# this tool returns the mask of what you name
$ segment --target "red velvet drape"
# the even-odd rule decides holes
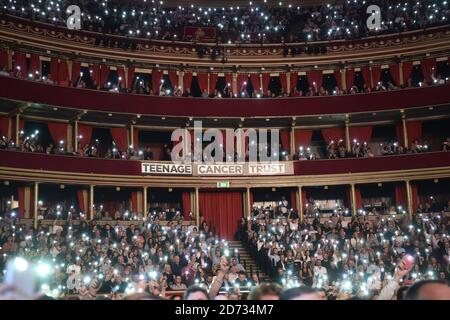
[[[411,144],[412,142],[416,140],[420,141],[422,137],[422,123],[417,121],[407,121],[406,124],[408,139],[408,143]],[[398,123],[396,126],[397,137],[399,145],[403,145],[403,141],[404,137],[403,134],[403,128],[402,123]],[[408,147],[410,146],[405,146]]]
[[[58,71],[58,81],[60,85],[67,86],[69,85],[69,77],[67,61],[65,60],[60,60]]]
[[[84,194],[83,190],[77,190],[76,192],[78,204],[78,206],[81,212],[86,213],[87,213],[87,208],[85,207],[85,203]]]
[[[192,77],[192,73],[190,72],[184,72],[183,81],[183,90],[186,91],[186,89],[190,89],[191,87]]]
[[[153,92],[155,95],[159,95],[159,89],[161,85],[161,81],[163,78],[163,72],[157,69],[153,69],[152,72],[152,88]]]
[[[121,66],[119,67],[117,67],[118,81],[118,86],[122,88],[124,88],[126,87],[125,74],[124,68]]]
[[[333,141],[336,143],[340,140],[344,140],[345,138],[345,129],[340,127],[336,128],[325,128],[321,130],[322,134],[323,137],[326,143],[329,144]]]
[[[0,116],[0,135],[3,136],[7,137],[8,136],[9,124],[9,118],[6,116]]]
[[[18,210],[18,216],[21,218],[25,217],[25,187],[18,187],[17,192],[18,190],[18,201],[19,205]]]
[[[199,72],[198,74],[197,72],[197,77],[199,85],[200,88],[202,92],[208,88],[208,73],[203,72]]]
[[[287,80],[286,73],[282,72],[279,76],[281,84],[282,91],[283,93],[287,92]]]
[[[349,127],[349,131],[350,139],[352,142],[355,138],[359,143],[367,142],[367,143],[371,142],[372,130],[373,128],[370,126],[358,126],[356,127]]]
[[[110,67],[106,65],[101,65],[100,70],[100,84],[103,88],[107,82],[109,75],[110,71]]]
[[[395,197],[396,205],[405,208],[407,207],[407,194],[406,187],[405,183],[399,183],[395,185]]]
[[[355,73],[354,69],[346,69],[346,89],[348,90],[352,87],[354,83]]]
[[[268,89],[269,89],[270,75],[269,73],[263,73],[262,76],[263,88],[263,92],[264,94],[267,93]]]
[[[428,83],[432,82],[432,74],[435,72],[436,68],[436,59],[434,58],[428,58],[430,59],[425,59],[421,61],[421,65],[424,78]]]
[[[130,67],[128,68],[127,77],[127,88],[132,88],[133,86],[134,79],[135,69],[134,67]]]
[[[399,64],[395,63],[389,65],[390,73],[394,81],[396,86],[400,85],[400,79]]]
[[[229,240],[234,239],[235,232],[237,231],[238,224],[243,215],[243,198],[242,193],[237,191],[221,192],[211,192],[201,191],[199,195],[199,206],[200,212],[203,216],[205,221],[211,224],[213,228],[220,237]]]
[[[341,70],[336,70],[334,71],[334,75],[338,88],[341,89],[342,89],[342,83]]]
[[[0,66],[1,66],[7,70],[8,70],[9,60],[8,50],[3,48],[0,48]]]
[[[64,141],[65,144],[67,144],[67,127],[68,127],[67,123],[55,122],[48,122],[47,125],[54,142],[58,145],[60,141]]]
[[[97,64],[93,64],[89,66],[90,74],[92,80],[98,85],[100,80],[101,80],[100,71],[100,66]]]
[[[56,82],[58,81],[59,73],[59,62],[57,58],[51,58],[50,67],[50,73],[48,74],[48,78],[53,81]]]
[[[215,92],[214,91],[216,87],[218,78],[218,74],[216,73],[209,73],[209,93]]]
[[[132,191],[131,194],[131,211],[134,212],[138,212],[138,192],[136,191]]]
[[[92,135],[92,127],[87,125],[79,124],[78,127],[78,135],[83,137],[79,141],[81,144],[82,145],[91,143]]]
[[[374,65],[376,66],[372,66],[372,86],[374,87],[380,82],[381,76],[381,66],[379,65]]]
[[[288,152],[289,154],[290,150],[290,130],[288,129],[282,129],[284,130],[280,130],[280,138],[281,144],[284,150]]]
[[[13,72],[16,75],[18,72],[18,68],[20,68],[21,79],[22,78],[26,78],[27,76],[27,67],[26,54],[23,52],[18,51],[14,52]]]
[[[309,129],[295,129],[294,136],[295,134],[295,151],[298,152],[300,147],[302,146],[302,147],[306,148],[310,145],[313,131]]]
[[[36,75],[36,71],[40,76],[41,69],[40,65],[40,61],[39,56],[35,54],[31,54],[30,57],[29,69],[28,72],[33,74],[34,77]]]
[[[254,89],[255,91],[259,91],[261,90],[260,77],[259,73],[253,73],[249,75]]]
[[[357,210],[361,208],[362,208],[362,198],[361,191],[359,186],[355,186],[355,200],[356,208]]]
[[[182,194],[182,204],[183,214],[184,218],[189,220],[193,220],[194,216],[189,216],[189,214],[191,211],[191,196],[189,191],[183,191]]]
[[[306,206],[308,203],[307,194],[306,196],[306,192],[303,188],[301,194],[302,200],[303,210],[305,210]]]
[[[371,79],[370,71],[369,67],[361,67],[360,69],[365,83],[368,88],[371,89],[373,88],[373,85]]]
[[[322,85],[323,79],[322,71],[320,70],[313,70],[307,72],[308,85],[311,87],[314,87],[314,85],[316,89],[318,92]]]
[[[297,191],[295,190],[291,190],[290,195],[290,207],[295,210],[297,210],[297,195],[296,197]]]
[[[133,139],[132,143],[135,150],[138,150],[139,148],[139,132],[138,128],[133,128]]]
[[[122,152],[127,150],[128,148],[128,133],[126,128],[111,128],[110,130],[113,140],[114,141],[116,145],[118,150]]]
[[[72,82],[74,82],[79,78],[80,74],[81,66],[80,62],[78,62],[74,61],[72,64],[72,71],[71,78]],[[56,77],[56,74],[53,76]]]
[[[244,85],[248,80],[249,74],[245,73],[239,73],[237,79],[237,88],[239,95],[240,95],[243,90],[244,92],[244,88],[246,88],[246,85]]]
[[[408,80],[410,79],[413,67],[413,63],[409,61],[407,62],[403,62],[402,66],[403,78],[403,84],[408,84]]]
[[[169,71],[168,74],[170,80],[173,88],[174,90],[178,88],[179,84],[177,71]]]
[[[418,208],[419,203],[419,199],[418,186],[416,183],[411,183],[411,193],[412,199],[413,211],[416,212]]]
[[[233,74],[231,73],[227,73],[225,74],[226,82],[226,86],[230,85],[229,86],[229,89],[232,90],[233,76]]]
[[[299,76],[298,78],[298,73],[296,72],[291,72],[290,77],[290,81],[291,95],[294,91],[295,88],[296,90],[298,80]]]

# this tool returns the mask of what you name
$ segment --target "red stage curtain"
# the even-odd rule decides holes
[[[405,208],[407,207],[407,194],[406,187],[405,183],[397,183],[395,187],[395,197],[396,205]]]
[[[69,77],[67,61],[65,60],[61,60],[59,64],[58,73],[58,80],[60,85],[67,86],[69,85]]]
[[[290,130],[288,129],[282,129],[284,130],[280,130],[280,138],[281,144],[284,150],[288,152],[289,154],[290,150]]]
[[[28,72],[33,74],[33,76],[35,76],[37,71],[40,76],[41,71],[40,62],[39,56],[35,54],[31,54],[30,57],[29,71]]]
[[[399,86],[400,85],[400,81],[399,64],[395,63],[389,65],[390,73],[395,83],[395,85]]]
[[[169,71],[168,74],[170,80],[174,91],[178,88],[179,84],[177,71]]]
[[[294,133],[295,137],[295,152],[297,153],[298,151],[301,146],[305,148],[306,148],[310,145],[313,131],[308,129],[295,129]]]
[[[258,73],[253,73],[249,75],[254,89],[256,91],[261,91],[260,76]]]
[[[91,142],[92,136],[92,127],[87,125],[79,124],[78,127],[78,133],[79,137],[81,134],[82,138],[80,141],[81,145],[88,144],[92,143]]]
[[[183,191],[182,194],[182,201],[183,217],[186,219],[193,220],[194,217],[193,216],[189,216],[189,214],[191,211],[191,196],[189,191]]]
[[[117,70],[118,78],[121,78],[121,80],[118,79],[118,87],[124,88],[125,86],[126,88],[125,76],[125,72],[123,67],[121,66],[116,68],[118,69]]]
[[[428,58],[430,59],[425,59],[421,61],[421,65],[424,78],[428,83],[432,82],[432,74],[435,72],[436,68],[436,58]]]
[[[287,80],[286,73],[280,73],[279,76],[281,84],[282,92],[285,93],[287,92]]]
[[[248,79],[249,75],[246,73],[239,73],[237,79],[237,89],[240,97],[241,92],[245,90],[243,89],[247,87],[243,83],[248,81]]]
[[[213,93],[216,88],[218,78],[218,74],[216,73],[210,73],[209,76],[210,76],[209,81],[209,93]]]
[[[237,231],[238,224],[243,215],[243,198],[241,192],[233,191],[228,192],[200,192],[199,197],[199,206],[200,212],[203,216],[204,220],[211,224],[213,228],[220,237],[229,240],[234,239],[235,232]]]
[[[152,72],[152,88],[153,92],[155,95],[159,95],[159,89],[161,85],[161,81],[163,78],[163,76],[162,71],[155,69],[153,69]]]
[[[57,58],[51,58],[50,67],[50,73],[48,74],[48,78],[53,81],[56,82],[58,81],[59,73],[59,63]]]
[[[233,76],[233,74],[231,73],[227,73],[225,75],[226,81],[226,85],[227,87],[229,83],[229,89],[232,90]]]
[[[352,87],[354,83],[355,73],[354,69],[346,69],[346,89],[348,90]]]
[[[412,199],[413,211],[416,212],[418,208],[419,202],[418,185],[415,183],[411,183],[411,193]]]
[[[13,72],[16,76],[18,69],[19,66],[20,68],[21,78],[26,78],[27,76],[27,67],[26,54],[23,52],[17,51],[19,52],[14,52],[14,59],[13,68]]]
[[[128,88],[132,88],[133,87],[134,77],[135,69],[134,67],[130,67],[128,68],[127,77],[127,83],[126,87]]]
[[[203,93],[204,90],[207,90],[208,84],[208,73],[202,72],[198,73],[197,72],[197,77],[200,89],[201,89],[202,93]]]
[[[345,129],[340,127],[336,128],[325,128],[321,130],[322,134],[323,137],[326,143],[329,144],[333,141],[336,143],[340,140],[344,140],[345,138]]]
[[[139,149],[139,132],[138,128],[133,128],[133,143],[132,141],[134,149],[137,150]]]
[[[294,92],[294,88],[295,90],[297,87],[298,77],[298,73],[296,72],[291,72],[290,80],[291,94],[295,93]]]
[[[74,61],[72,64],[72,75],[71,79],[73,83],[79,78],[81,70],[81,66],[80,62],[78,62]],[[57,76],[56,74],[52,76],[56,77],[55,78],[55,80]]]
[[[312,71],[308,71],[307,74],[308,83],[309,87],[314,87],[314,82],[315,84],[316,91],[319,91],[322,86],[323,78],[322,71],[320,70],[314,70]]]
[[[186,91],[186,89],[190,89],[191,87],[192,77],[192,73],[190,72],[184,72],[183,81],[183,90]]]
[[[100,70],[100,86],[103,87],[104,87],[107,82],[109,75],[110,71],[110,67],[106,65],[101,65]]]
[[[91,79],[98,85],[100,80],[101,80],[100,73],[100,66],[97,64],[93,64],[89,66]]]
[[[87,212],[87,208],[85,206],[84,191],[82,190],[77,190],[76,195],[77,193],[78,206],[81,212],[85,213],[86,214]]]
[[[413,63],[409,61],[407,62],[403,62],[402,68],[403,74],[403,84],[406,85],[408,84],[408,80],[410,79],[413,67]]]
[[[381,76],[381,66],[379,65],[374,65],[376,66],[372,66],[372,86],[374,87],[380,82]]]
[[[19,205],[18,210],[18,216],[21,218],[25,217],[25,187],[18,187],[18,201]]]
[[[137,212],[138,210],[138,192],[136,191],[132,191],[131,194],[131,211],[133,212]]]
[[[365,83],[368,88],[371,89],[373,88],[372,82],[371,80],[370,71],[369,67],[361,67],[360,69]]]
[[[66,145],[67,143],[67,123],[55,122],[48,122],[48,128],[51,135],[56,145],[58,145],[62,139]]]
[[[6,116],[0,116],[0,135],[3,136],[7,137],[9,128],[9,118]]]
[[[367,143],[371,142],[372,130],[373,128],[370,126],[358,126],[356,127],[349,127],[349,131],[350,139],[352,142],[355,138],[359,143],[367,142]]]
[[[291,190],[290,195],[290,207],[295,210],[297,210],[297,195],[296,197],[297,191],[295,190]]]
[[[357,210],[361,208],[362,208],[362,197],[360,188],[357,186],[355,186],[355,200],[356,208]]]
[[[267,93],[267,92],[269,88],[270,78],[270,74],[268,73],[263,73],[262,75],[263,91],[264,94]]]
[[[8,70],[9,61],[9,57],[8,50],[6,49],[0,48],[0,66],[1,66],[7,70]]]
[[[342,89],[342,83],[341,70],[336,70],[334,71],[334,75],[338,88],[341,89]]]
[[[114,141],[116,145],[118,150],[122,152],[127,150],[128,148],[128,137],[127,133],[128,133],[126,128],[111,128],[110,130],[113,140]]]

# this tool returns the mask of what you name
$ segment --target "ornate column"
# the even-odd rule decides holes
[[[251,190],[250,187],[247,187],[246,190],[246,198],[247,218],[250,219],[251,219],[252,209],[252,205],[250,199],[250,194]]]
[[[199,189],[197,186],[195,189],[195,210],[196,224],[199,228],[200,224],[199,205]]]
[[[94,185],[90,185],[89,203],[89,220],[92,220],[94,217]]]
[[[352,183],[351,186],[351,200],[352,216],[355,216],[357,212],[356,203],[356,197],[355,188],[355,184]]]
[[[148,210],[147,195],[147,189],[148,191],[147,187],[143,187],[143,213],[144,219],[147,219]]]
[[[345,134],[346,150],[349,154],[351,151],[350,133],[349,131],[349,116],[350,115],[346,114],[345,127]]]
[[[410,221],[412,221],[413,215],[413,207],[412,192],[411,185],[409,180],[406,180],[405,182],[406,186],[407,196],[407,203],[408,217]]]
[[[405,148],[408,148],[409,144],[408,137],[407,127],[406,120],[406,116],[404,110],[402,109],[401,111],[400,109],[402,122],[403,138],[403,144]]]
[[[39,184],[38,182],[34,182],[34,200],[33,204],[34,212],[34,228],[36,229],[38,225],[38,210],[39,188]]]

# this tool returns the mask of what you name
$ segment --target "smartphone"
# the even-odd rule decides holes
[[[4,284],[13,286],[16,290],[14,292],[11,296],[11,299],[24,300],[30,300],[34,297],[36,292],[37,276],[33,266],[24,259],[19,257],[17,257],[8,261],[4,280]]]
[[[415,259],[412,255],[406,254],[402,259],[404,265],[407,270],[411,269],[412,267],[415,263]]]

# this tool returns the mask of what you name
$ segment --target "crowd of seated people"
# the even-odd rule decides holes
[[[254,258],[273,278],[279,284],[285,287],[289,284],[307,286],[322,292],[329,299],[355,298],[368,299],[392,299],[392,292],[404,286],[409,286],[418,280],[437,279],[444,282],[450,280],[449,216],[442,212],[431,212],[414,215],[414,221],[408,222],[406,215],[398,221],[392,216],[374,215],[370,218],[366,214],[344,219],[342,214],[334,214],[328,219],[322,220],[318,216],[301,221],[296,213],[288,215],[275,211],[256,209],[251,218],[242,220],[239,234]],[[405,259],[414,260],[413,266],[399,277],[396,273],[396,269]],[[385,288],[393,285],[392,291],[388,295]],[[392,281],[396,282],[388,285]]]
[[[396,33],[439,25],[446,25],[450,14],[447,1],[373,1],[369,3],[380,6],[382,23],[376,31],[368,30],[366,9],[369,4],[363,1],[347,1],[330,4],[307,7],[294,5],[279,6],[275,4],[251,4],[247,6],[215,7],[199,7],[194,4],[171,8],[153,1],[145,1],[130,3],[117,2],[105,3],[86,0],[79,0],[72,3],[80,6],[82,14],[81,29],[105,34],[112,34],[150,39],[196,41],[200,39],[191,34],[184,34],[183,29],[186,26],[207,27],[214,28],[215,32],[208,37],[219,43],[286,42],[344,39],[353,40],[377,34]],[[1,10],[14,15],[57,25],[66,25],[68,16],[66,9],[60,1],[0,0]],[[121,46],[126,44],[106,37],[98,43],[107,46]]]

